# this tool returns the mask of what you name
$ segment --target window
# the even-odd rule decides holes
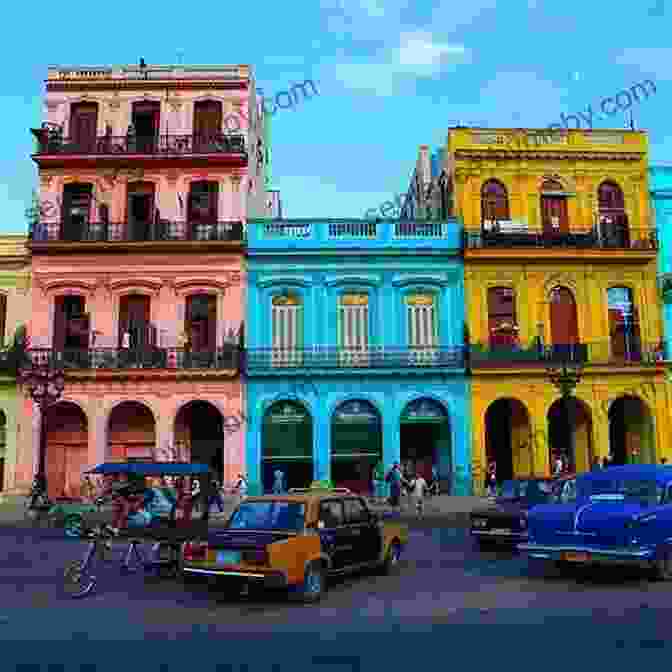
[[[339,343],[341,351],[341,362],[346,365],[366,364],[368,361],[369,331],[369,298],[367,294],[346,294],[341,297],[339,308]]]
[[[91,205],[93,196],[93,185],[84,183],[69,183],[64,186],[61,219],[61,240],[70,242],[86,240],[91,212]]]
[[[353,524],[368,522],[369,516],[366,508],[360,499],[344,499],[344,505],[345,519],[346,523]]]
[[[406,297],[407,335],[408,343],[411,350],[411,357],[419,363],[433,360],[436,356],[435,348],[438,344],[438,328],[434,294],[411,294]]]
[[[488,289],[487,295],[489,340],[491,347],[501,346],[506,347],[512,347],[518,343],[518,328],[516,316],[515,293],[513,289],[506,287],[493,287]]]
[[[617,359],[623,359],[629,361],[637,361],[641,360],[640,331],[637,311],[634,305],[633,294],[631,289],[627,287],[612,287],[607,291],[611,352],[611,356]]]
[[[598,235],[605,247],[626,248],[630,246],[628,223],[623,193],[618,185],[609,181],[605,181],[598,187]]]
[[[508,197],[507,191],[503,184],[496,180],[489,180],[482,187],[481,194],[482,222],[485,228],[489,228],[499,221],[506,221],[510,220]]]
[[[216,322],[217,316],[216,297],[208,294],[195,294],[187,298],[187,309],[186,332],[192,352],[214,352],[216,348]]]
[[[250,502],[242,503],[234,513],[229,522],[228,527],[232,529],[273,530],[285,530],[298,531],[303,528],[305,515],[305,505],[291,502],[273,501],[275,502]]]
[[[284,366],[297,365],[301,363],[301,349],[302,308],[300,298],[291,294],[274,296],[272,303],[271,314],[272,336],[272,349],[273,364]]]
[[[216,226],[218,219],[219,186],[217,182],[199,181],[191,183],[188,204],[188,211],[187,215],[191,230],[190,234],[193,240],[209,240],[216,236]]]
[[[553,234],[568,233],[568,228],[567,201],[562,184],[554,180],[547,180],[542,184],[541,191],[541,214],[543,230],[545,234]]]
[[[342,502],[334,500],[321,502],[320,509],[319,520],[324,523],[325,528],[333,528],[343,525],[344,520],[343,507]]]

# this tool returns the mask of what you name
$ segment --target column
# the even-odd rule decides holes
[[[262,494],[263,490],[263,485],[261,482],[261,460],[262,422],[263,416],[257,414],[262,412],[263,405],[258,405],[256,394],[258,390],[257,386],[253,383],[247,385],[247,393],[249,397],[249,402],[246,409],[247,421],[247,430],[245,446],[245,460],[246,470],[249,487],[249,492],[251,495]]]
[[[107,409],[103,399],[98,399],[90,402],[87,409],[88,433],[88,463],[91,468],[106,461],[107,455],[107,420],[109,417],[109,409]]]
[[[313,476],[314,480],[329,480],[331,476],[331,435],[330,418],[328,415],[327,402],[313,393],[312,388],[308,394],[310,402],[310,407],[313,414],[313,457],[314,463]]]

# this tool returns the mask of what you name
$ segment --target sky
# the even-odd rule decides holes
[[[288,109],[278,109],[272,119],[273,186],[281,190],[284,217],[357,218],[407,190],[420,145],[445,146],[448,127],[458,123],[491,127],[545,127],[591,106],[597,115],[601,101],[648,79],[655,83],[656,93],[632,107],[637,128],[649,131],[651,162],[672,164],[671,85],[672,0],[642,0],[632,3],[597,0],[470,0],[463,2],[375,0],[294,0],[284,3],[216,3],[202,0],[193,19],[178,3],[140,4],[117,0],[112,11],[96,13],[91,2],[70,0],[54,11],[34,5],[10,4],[5,11],[7,31],[0,46],[5,68],[2,96],[3,135],[0,150],[0,232],[26,231],[25,211],[37,182],[37,171],[30,157],[34,144],[29,130],[43,121],[42,104],[48,65],[91,65],[136,64],[142,56],[148,64],[250,64],[263,95],[271,98],[310,78],[320,93]],[[628,118],[619,111],[611,117],[593,118],[593,128],[623,128]]]

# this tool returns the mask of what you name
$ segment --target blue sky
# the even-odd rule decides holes
[[[177,63],[181,51],[184,64],[250,63],[266,96],[288,89],[293,82],[313,79],[321,94],[290,110],[279,110],[273,118],[273,183],[282,191],[285,217],[364,217],[364,212],[406,190],[420,144],[444,145],[448,126],[457,122],[487,126],[544,127],[560,121],[560,113],[571,114],[646,79],[656,82],[657,93],[633,108],[638,128],[649,130],[652,161],[672,163],[671,108],[672,49],[669,38],[672,27],[672,0],[643,0],[637,3],[590,0],[558,2],[525,0],[471,0],[464,2],[373,0],[294,0],[288,3],[201,3],[191,20],[174,3],[141,5],[121,0],[95,15],[90,2],[71,0],[52,11],[45,5],[9,5],[4,23],[9,28],[0,47],[5,66],[2,99],[4,130],[0,156],[0,231],[25,231],[25,210],[38,175],[29,155],[34,145],[28,129],[42,121],[43,82],[48,64],[93,65],[136,63],[141,56],[150,64]],[[626,119],[621,113],[594,123],[596,128],[621,128]]]

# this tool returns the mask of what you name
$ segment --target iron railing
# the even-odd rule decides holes
[[[367,348],[344,348],[315,346],[306,348],[251,348],[246,351],[246,369],[250,374],[292,369],[339,369],[344,370],[363,369],[385,369],[419,367],[464,368],[464,348],[460,346],[419,348],[403,347],[371,346]]]
[[[166,134],[146,137],[129,135],[123,136],[101,136],[94,138],[63,138],[53,134],[48,138],[45,133],[38,138],[36,154],[41,156],[58,155],[94,155],[98,156],[111,155],[182,155],[205,154],[246,154],[245,137],[239,133],[221,133],[207,136],[176,134]]]
[[[173,222],[160,220],[148,222],[92,222],[84,223],[68,221],[44,222],[37,222],[32,225],[29,234],[29,239],[35,242],[138,242],[161,241],[217,241],[242,242],[244,238],[244,227],[240,221],[201,222]]]
[[[520,231],[513,232],[493,231],[463,231],[465,249],[500,248],[518,248],[522,247],[545,248],[604,249],[650,251],[658,250],[659,244],[657,230],[648,228],[635,228],[630,227],[620,230],[598,232],[597,228],[588,231],[567,233],[557,232]]]
[[[232,345],[213,350],[201,351],[192,351],[181,348],[160,348],[156,347],[128,348],[53,349],[49,348],[33,348],[28,351],[29,361],[36,365],[47,365],[67,369],[129,369],[133,368],[154,369],[205,369],[238,370],[243,360],[240,349],[236,346]]]
[[[655,365],[666,360],[667,356],[665,345],[661,343],[653,344],[648,343],[644,344],[639,343],[633,338],[630,343],[616,345],[608,341],[560,345],[546,345],[535,343],[506,346],[502,345],[471,345],[468,350],[469,365],[472,369],[485,368],[513,367],[560,365],[564,363],[582,366],[597,365],[623,366],[628,365]]]

